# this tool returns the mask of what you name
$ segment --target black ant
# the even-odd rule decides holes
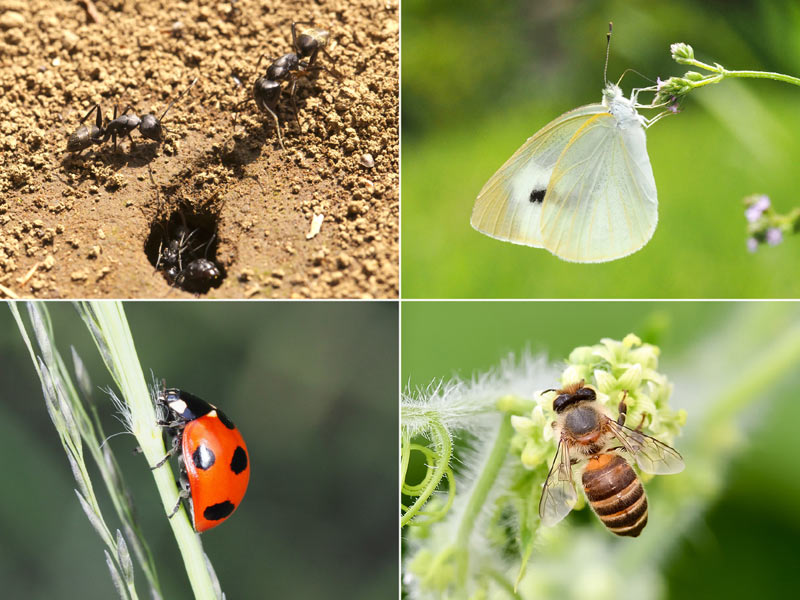
[[[159,246],[155,269],[163,271],[165,278],[170,285],[190,291],[206,291],[222,277],[221,269],[216,263],[208,259],[207,255],[215,236],[211,236],[206,243],[201,242],[195,247],[191,246],[190,241],[201,229],[195,229],[190,231],[183,213],[179,212],[180,224],[170,228],[169,223],[161,225],[163,232]],[[150,178],[156,192],[157,202],[160,202],[158,191],[151,170],[148,164]]]
[[[143,137],[160,143],[163,139],[163,130],[162,123],[167,113],[175,103],[179,100],[194,86],[198,79],[196,77],[189,86],[174,100],[170,103],[159,118],[150,113],[140,116],[126,113],[134,107],[129,104],[121,114],[117,117],[117,105],[114,106],[113,118],[103,127],[103,117],[101,108],[99,104],[95,104],[80,121],[81,125],[93,112],[96,112],[95,125],[88,126],[82,125],[69,137],[67,144],[67,151],[79,153],[94,144],[103,144],[111,138],[114,144],[114,150],[117,150],[117,135],[121,138],[127,135],[132,142],[131,132],[137,128]]]
[[[189,240],[198,230],[189,231],[185,224],[176,226],[173,232],[176,237],[170,240],[165,248],[160,250],[156,266],[156,270],[163,265],[165,278],[169,284],[190,291],[207,289],[223,276],[217,264],[205,257],[215,236],[210,237],[208,242],[193,248],[189,246]],[[204,247],[203,257],[198,257],[198,251]],[[184,221],[182,213],[180,218]],[[190,260],[184,265],[186,259]]]
[[[311,72],[323,69],[327,71],[326,67],[315,65],[318,54],[321,50],[330,60],[331,56],[324,50],[329,41],[330,35],[328,31],[310,28],[302,30],[297,36],[297,25],[302,23],[293,22],[291,27],[294,52],[286,54],[273,61],[267,69],[265,76],[256,79],[253,89],[253,96],[257,106],[261,111],[270,113],[275,123],[279,142],[283,150],[286,151],[281,134],[279,120],[276,112],[282,89],[282,81],[291,80],[290,95],[292,100],[296,119],[297,119],[297,109],[295,97],[297,82],[300,78],[307,78]],[[257,64],[257,72],[264,56],[262,53]],[[246,99],[235,106],[234,110],[246,102]]]

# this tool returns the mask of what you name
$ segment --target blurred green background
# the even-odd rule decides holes
[[[251,455],[252,478],[241,508],[229,520],[201,536],[228,599],[313,598],[373,599],[395,597],[397,588],[396,498],[398,349],[396,303],[133,302],[124,304],[146,377],[165,378],[168,386],[182,387],[223,408],[243,433]],[[105,600],[116,597],[103,555],[103,545],[88,522],[73,491],[76,486],[54,428],[46,412],[38,378],[7,306],[0,302],[0,471],[3,475],[0,509],[0,578],[3,598]],[[121,434],[109,440],[128,483],[144,534],[155,556],[165,600],[191,598],[191,589],[149,470],[141,455],[134,455],[135,438]],[[106,435],[123,430],[104,391],[112,383],[92,341],[71,303],[49,303],[59,349],[69,363],[69,346],[74,346],[89,370]],[[95,482],[105,516],[112,528],[118,525],[102,483]],[[136,569],[140,598],[148,597],[145,577]]]
[[[547,353],[552,361],[563,361],[575,346],[595,344],[603,337],[619,339],[631,331],[661,348],[660,369],[675,385],[671,406],[688,410],[687,434],[700,423],[718,397],[754,369],[758,371],[782,360],[780,352],[766,363],[761,363],[787,333],[800,331],[800,307],[798,303],[760,302],[747,303],[687,302],[404,302],[401,311],[402,326],[401,379],[413,389],[456,374],[466,379],[496,367],[511,351],[518,356],[524,350]],[[723,479],[719,493],[678,540],[664,541],[664,554],[655,565],[664,578],[667,598],[777,598],[793,594],[800,524],[800,482],[797,455],[797,425],[800,421],[800,365],[790,363],[768,385],[751,392],[744,407],[734,417],[732,457],[726,468],[709,475],[709,480]],[[627,549],[629,558],[639,549],[659,547],[658,541],[647,540],[647,529],[639,540],[602,538],[614,547]],[[607,535],[591,515],[581,515],[600,537]],[[598,557],[596,567],[614,568],[613,556]],[[630,591],[616,590],[616,598],[631,597]],[[663,482],[657,478],[647,486],[655,491]],[[680,451],[688,441],[679,437],[675,445]],[[687,476],[696,466],[687,460]],[[662,597],[655,588],[647,597]],[[654,491],[653,503],[662,498]]]
[[[564,263],[546,251],[493,240],[471,229],[469,221],[474,201],[483,184],[531,135],[561,114],[578,106],[601,101],[607,21],[615,22],[608,76],[615,81],[626,68],[635,69],[653,80],[686,72],[670,58],[669,44],[682,41],[693,45],[697,58],[733,69],[757,69],[800,75],[800,5],[794,0],[766,0],[758,2],[641,1],[442,1],[404,0],[402,7],[402,124],[403,146],[402,191],[402,296],[408,298],[743,298],[799,297],[800,281],[794,276],[800,241],[791,237],[778,247],[762,247],[754,254],[747,253],[742,198],[753,193],[768,194],[779,213],[799,205],[797,159],[800,154],[800,88],[768,80],[730,80],[689,93],[679,115],[664,119],[648,130],[648,149],[659,193],[659,224],[652,240],[639,253],[601,266]],[[630,72],[621,83],[624,91],[649,85],[647,80]]]

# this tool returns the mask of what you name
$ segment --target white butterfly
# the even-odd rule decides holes
[[[531,137],[486,183],[478,196],[472,212],[471,225],[480,232],[503,241],[544,248],[566,261],[589,263],[610,261],[626,256],[642,248],[653,235],[657,222],[657,194],[653,173],[647,153],[644,129],[664,115],[648,120],[635,110],[644,106],[636,102],[637,89],[630,99],[625,98],[618,85],[607,82],[601,103],[584,106],[563,114]]]

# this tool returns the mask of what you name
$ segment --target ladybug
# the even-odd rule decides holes
[[[193,520],[194,528],[198,533],[213,528],[229,517],[241,503],[249,483],[250,473],[249,455],[242,435],[229,418],[215,406],[185,391],[170,387],[159,394],[157,403],[167,410],[167,421],[158,421],[172,441],[171,448],[166,457],[153,468],[161,467],[173,453],[179,452],[181,494],[170,518],[177,513],[182,501],[186,500]]]

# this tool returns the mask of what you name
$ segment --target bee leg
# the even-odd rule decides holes
[[[627,406],[625,400],[627,396],[627,390],[623,391],[623,396],[619,404],[618,409],[619,415],[617,421],[617,425],[623,426],[626,420]]]
[[[643,413],[642,416],[641,420],[639,424],[634,431],[641,432],[645,421],[645,418],[648,416],[647,413]]]

